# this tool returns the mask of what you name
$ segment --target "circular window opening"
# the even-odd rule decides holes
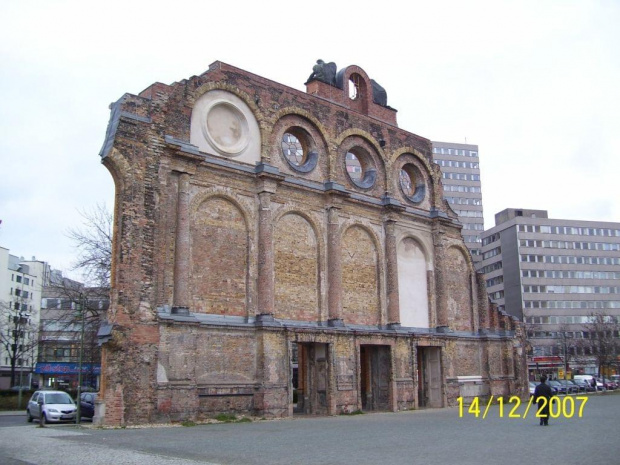
[[[286,129],[282,136],[281,143],[282,154],[289,165],[296,171],[304,173],[308,173],[316,167],[318,162],[318,154],[311,136],[306,130],[300,127],[291,127]]]
[[[400,170],[400,174],[399,178],[401,187],[406,197],[412,197],[415,192],[415,178],[412,173],[409,172],[403,168]]]
[[[359,181],[362,179],[364,171],[360,160],[357,155],[352,152],[347,152],[346,156],[346,160],[345,162],[347,173],[353,181]]]
[[[406,164],[401,169],[399,175],[399,183],[402,191],[406,198],[414,203],[418,203],[422,201],[425,195],[425,186],[423,180],[424,178],[415,166],[411,164]]]
[[[359,150],[351,151],[347,151],[345,158],[345,168],[348,175],[351,180],[356,186],[364,189],[368,189],[374,185],[376,178],[376,171],[369,155],[363,151]]]
[[[294,134],[290,132],[284,132],[281,143],[283,155],[289,163],[295,166],[302,166],[306,157],[306,149],[298,137]]]

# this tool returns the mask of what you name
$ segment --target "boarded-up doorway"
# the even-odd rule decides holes
[[[443,406],[442,379],[441,360],[441,347],[418,347],[418,402],[420,407],[439,408]]]
[[[390,376],[391,370],[390,347],[377,345],[360,345],[360,394],[362,402],[362,410],[368,411],[377,410],[390,410]]]
[[[293,413],[298,414],[328,414],[328,406],[327,394],[328,388],[328,344],[314,343],[295,343],[292,352],[293,375],[292,379],[293,395]]]

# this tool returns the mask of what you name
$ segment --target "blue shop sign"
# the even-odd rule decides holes
[[[36,363],[35,373],[42,374],[55,374],[59,375],[66,374],[79,374],[79,363],[57,362],[53,363]],[[100,375],[101,369],[99,364],[95,365],[87,363],[83,363],[82,366],[82,374],[88,374],[92,373],[96,375]]]

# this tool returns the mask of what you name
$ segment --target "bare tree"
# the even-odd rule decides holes
[[[82,226],[69,229],[67,235],[73,242],[78,252],[78,256],[73,266],[73,270],[78,270],[82,272],[87,283],[91,286],[109,288],[112,251],[113,215],[104,204],[98,204],[91,209],[80,212],[83,219]]]
[[[584,354],[592,359],[596,362],[598,377],[603,376],[605,372],[609,370],[613,367],[618,367],[618,358],[620,354],[620,321],[619,317],[600,313],[592,313],[590,316],[590,322],[584,325],[584,339],[581,340],[584,350]]]
[[[11,371],[11,387],[16,385],[17,366],[20,366],[20,373],[27,365],[27,360],[31,360],[38,342],[36,325],[32,323],[30,317],[31,315],[19,308],[12,308],[7,302],[0,302],[0,343],[8,355],[10,361]],[[32,367],[28,367],[29,372]]]
[[[82,381],[88,383],[88,378],[95,379],[94,367],[100,363],[100,349],[97,343],[97,332],[109,305],[109,295],[113,216],[106,206],[99,204],[89,210],[85,210],[80,213],[83,219],[81,226],[68,229],[67,235],[73,242],[77,252],[77,258],[73,265],[73,270],[80,271],[86,284],[63,277],[61,273],[53,273],[43,289],[45,304],[41,312],[41,329],[47,336],[40,346],[41,358],[47,361],[80,361],[91,370]]]

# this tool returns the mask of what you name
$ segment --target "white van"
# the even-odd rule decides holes
[[[596,379],[594,375],[576,375],[572,378],[575,380],[583,380],[587,381],[591,386],[592,383],[592,378]],[[597,378],[596,383],[596,390],[599,391],[604,391],[605,389],[604,385]]]

